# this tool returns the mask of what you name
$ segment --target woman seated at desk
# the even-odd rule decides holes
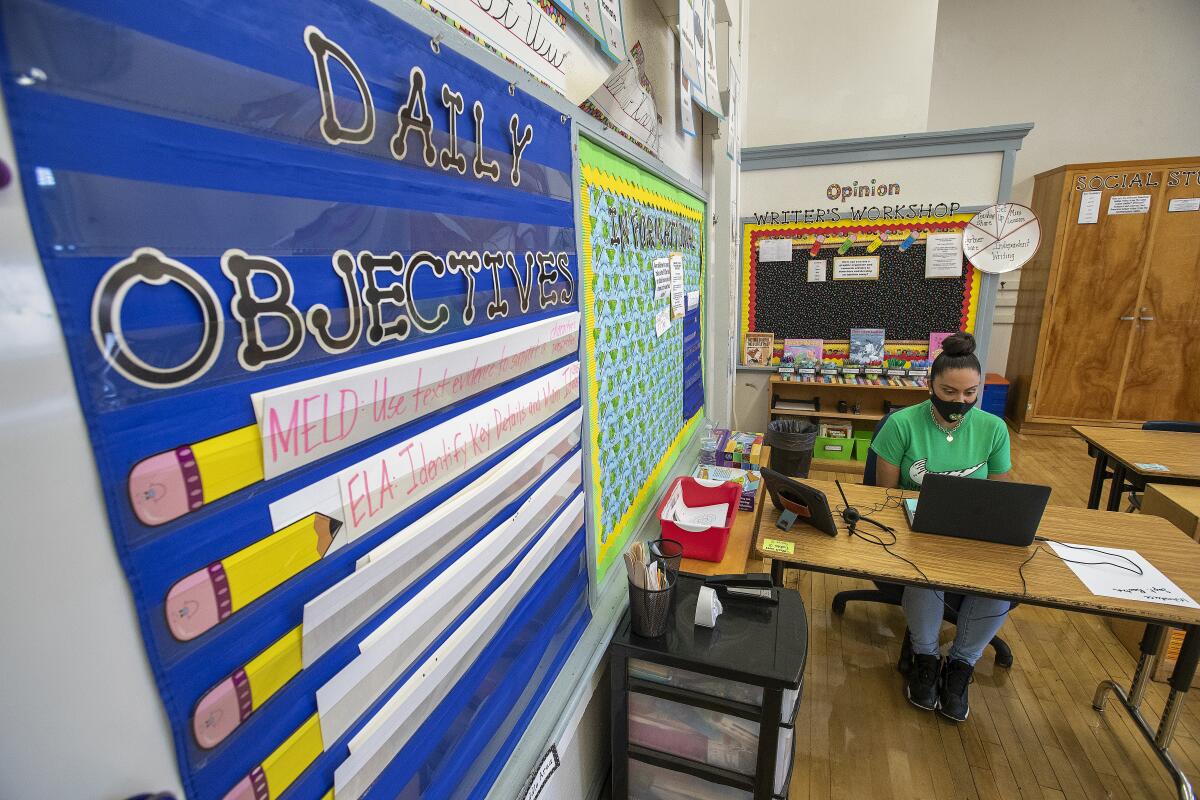
[[[877,455],[876,482],[881,487],[919,489],[925,473],[1007,481],[1011,465],[1009,433],[1003,419],[974,408],[983,380],[974,337],[963,331],[946,338],[930,369],[930,399],[892,414],[870,446]],[[1002,626],[1012,605],[1009,601],[966,595],[959,610],[955,639],[944,661],[940,660],[939,637],[945,601],[943,592],[910,586],[904,589],[903,607],[907,620],[913,663],[906,680],[905,695],[912,704],[924,710],[935,710],[952,721],[966,721],[969,712],[968,688],[976,661]]]

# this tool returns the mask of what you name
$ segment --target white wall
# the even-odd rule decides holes
[[[1011,0],[1001,5],[983,0],[955,0],[939,5],[928,118],[929,130],[985,126],[1023,120],[1035,123],[1016,160],[1012,201],[1028,203],[1032,196],[1034,175],[1066,163],[1185,156],[1200,152],[1200,105],[1196,98],[1200,80],[1200,4],[1194,0],[1091,0]],[[986,369],[1004,373],[1010,331],[1002,290]],[[1009,275],[1005,291],[1020,277]]]
[[[33,242],[16,175],[12,184],[0,191],[0,335],[0,383],[6,394],[0,418],[0,498],[6,515],[4,556],[0,560],[0,582],[5,588],[0,617],[3,662],[0,671],[0,797],[34,800],[71,797],[113,800],[148,791],[180,791],[169,730],[143,650],[128,587],[118,563],[54,305]],[[0,101],[0,160],[15,165],[4,104]]]
[[[749,83],[745,146],[751,147],[925,131],[929,105],[929,84],[938,11],[938,0],[860,0],[850,3],[827,0],[754,0],[749,27],[749,63],[755,79]]]

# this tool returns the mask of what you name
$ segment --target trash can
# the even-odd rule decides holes
[[[788,476],[804,478],[808,477],[814,446],[818,431],[818,427],[810,421],[802,419],[778,419],[770,422],[764,442],[771,447],[770,469]]]

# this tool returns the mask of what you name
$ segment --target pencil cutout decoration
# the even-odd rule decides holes
[[[868,246],[866,252],[869,253],[874,253],[882,245],[886,242],[887,235],[887,231],[882,231],[877,234],[877,238]]]
[[[818,255],[822,244],[826,236],[822,234],[816,236],[813,244],[810,250],[810,256],[815,257]]]
[[[322,558],[329,549],[342,523],[320,513],[314,513],[272,534],[259,542],[187,576],[173,585],[166,596],[165,609],[168,627],[175,638],[181,641],[190,641]]]
[[[254,424],[152,456],[137,463],[130,472],[128,482],[129,495],[134,513],[142,523],[152,526],[160,525],[190,513],[207,504],[264,479],[261,437],[258,426]]]
[[[904,252],[908,249],[915,243],[918,241],[920,235],[918,231],[914,230],[908,232],[907,237],[899,244],[899,252]]]
[[[856,241],[856,234],[851,232],[847,234],[844,240],[837,251],[838,255],[845,255],[850,249]]]
[[[254,768],[232,789],[224,796],[224,800],[276,800],[324,750],[318,715],[314,715],[305,722],[259,765]]]
[[[193,716],[193,732],[201,748],[210,749],[222,741],[302,669],[302,626],[298,626],[206,693],[197,703]]]

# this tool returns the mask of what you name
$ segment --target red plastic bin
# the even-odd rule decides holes
[[[732,527],[737,514],[741,491],[739,484],[732,482],[701,481],[689,476],[679,476],[671,485],[664,497],[658,511],[663,538],[678,540],[683,546],[683,557],[714,562],[720,562],[724,557]],[[683,504],[690,507],[697,507],[728,503],[729,509],[724,525],[711,527],[700,531],[685,528],[671,520],[662,518],[677,486],[681,488]]]

